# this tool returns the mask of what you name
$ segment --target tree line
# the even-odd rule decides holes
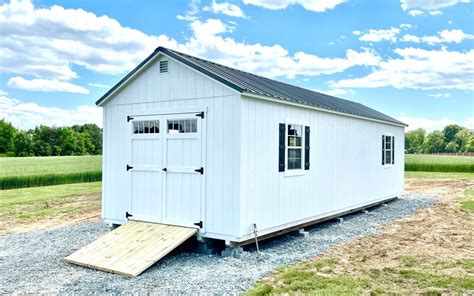
[[[474,152],[474,133],[473,131],[455,124],[447,125],[442,131],[438,130],[428,133],[422,128],[407,132],[405,135],[405,147],[406,153],[413,153],[417,154],[426,153],[438,153],[447,152],[451,153],[456,152]]]
[[[49,156],[82,155],[93,155],[102,154],[102,129],[95,124],[74,125],[70,127],[50,127],[43,125],[39,125],[33,129],[25,130],[21,130],[16,128],[10,123],[2,119],[0,122],[0,156],[17,156],[21,157],[28,156]]]

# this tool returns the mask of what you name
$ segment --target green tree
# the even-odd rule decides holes
[[[94,146],[94,152],[87,151],[87,153],[92,154],[102,154],[102,129],[100,128],[95,124],[86,124],[82,125],[75,125],[71,127],[74,131],[81,133],[85,133],[89,134],[90,138],[91,141]]]
[[[452,153],[457,152],[459,151],[459,147],[456,143],[455,141],[452,141],[446,145],[445,150],[447,152],[448,152]]]
[[[463,128],[457,132],[454,138],[454,142],[458,145],[460,153],[461,152],[470,152],[474,150],[474,135],[472,131],[471,131],[466,128]]]
[[[405,148],[407,153],[423,153],[423,144],[425,140],[426,132],[423,128],[420,128],[415,130],[407,132],[405,136]]]
[[[445,138],[445,143],[447,143],[447,144],[453,141],[455,137],[455,136],[462,128],[462,127],[456,124],[450,124],[452,125],[447,125],[443,130],[443,131]]]
[[[35,128],[33,132],[33,148],[35,156],[52,156],[61,155],[61,142],[59,138],[59,128],[55,127],[51,127],[40,125]]]
[[[423,149],[425,153],[435,153],[444,152],[445,146],[444,133],[440,131],[432,131],[434,132],[428,134],[425,139],[423,146],[424,147]]]
[[[14,141],[15,151],[15,156],[25,157],[26,156],[32,156],[33,154],[33,142],[32,138],[31,133],[22,131],[18,131],[18,132],[15,137]]]
[[[16,128],[12,126],[12,124],[2,119],[1,121],[0,119],[0,153],[3,153],[14,154],[14,141],[17,130]]]
[[[78,142],[76,132],[71,129],[72,128],[67,127],[63,127],[58,130],[58,136],[60,143],[60,154],[63,155],[81,155],[82,153],[81,149],[78,146]]]

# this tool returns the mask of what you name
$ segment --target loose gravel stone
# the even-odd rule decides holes
[[[260,256],[255,250],[254,245],[246,248],[249,252],[240,259],[226,258],[216,255],[203,255],[185,251],[173,252],[136,278],[130,278],[63,263],[63,258],[111,230],[102,223],[89,223],[53,229],[7,235],[0,237],[0,293],[22,293],[84,294],[88,293],[101,294],[134,293],[169,294],[235,294],[250,288],[254,283],[276,268],[286,264],[293,263],[316,256],[332,246],[362,235],[377,235],[377,227],[411,215],[416,209],[430,206],[439,197],[429,196],[404,195],[400,198],[387,204],[370,209],[368,213],[357,213],[345,216],[343,223],[334,220],[319,224],[305,229],[310,233],[307,238],[296,237],[288,235],[260,242]]]

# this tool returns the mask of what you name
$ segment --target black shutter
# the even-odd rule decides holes
[[[305,161],[304,167],[305,165],[305,170],[309,170],[310,166],[310,128],[309,126],[305,126],[305,153],[304,157]]]
[[[392,136],[392,164],[394,164],[395,150],[395,141],[394,143],[395,138],[396,137]]]
[[[385,163],[385,137],[383,134],[382,139],[382,165],[386,164]]]
[[[285,125],[284,123],[280,123],[279,126],[279,172],[281,172],[285,171]]]

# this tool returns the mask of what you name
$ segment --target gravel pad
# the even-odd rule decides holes
[[[185,252],[176,252],[163,259],[135,279],[67,264],[61,260],[78,249],[108,232],[109,228],[101,223],[89,223],[53,229],[0,236],[0,293],[35,293],[76,294],[95,293],[106,294],[129,293],[178,294],[211,294],[236,293],[246,290],[269,272],[280,266],[316,256],[334,245],[362,235],[373,235],[377,233],[376,227],[413,214],[416,209],[430,206],[437,197],[406,195],[386,205],[370,209],[368,214],[360,213],[345,216],[343,222],[329,221],[306,229],[311,234],[306,238],[286,235],[260,243],[261,255],[257,254],[253,246],[247,249],[251,252],[239,259]]]

